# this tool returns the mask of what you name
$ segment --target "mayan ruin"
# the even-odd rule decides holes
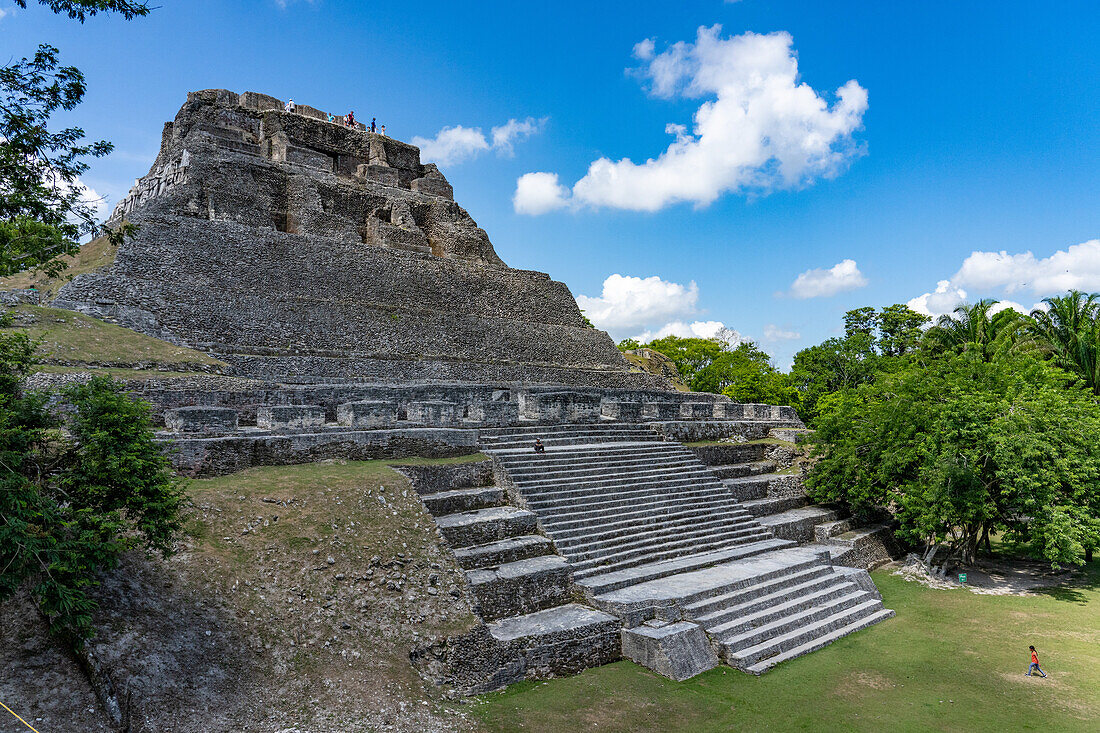
[[[884,238],[874,205],[838,224],[826,215],[876,164],[863,81],[803,82],[791,34],[694,25],[694,40],[635,38],[626,72],[607,77],[582,111],[616,128],[597,144],[575,122],[535,107],[492,126],[460,124],[482,100],[436,68],[422,89],[409,81],[439,51],[423,25],[467,27],[432,5],[398,34],[383,7],[367,31],[359,12],[291,0],[268,3],[281,21],[321,17],[371,38],[379,51],[350,82],[322,77],[313,92],[269,82],[297,59],[329,68],[328,46],[303,27],[245,28],[235,3],[217,7],[263,55],[215,68],[239,49],[212,50],[192,78],[238,89],[164,87],[85,127],[125,124],[113,169],[80,164],[112,152],[47,118],[71,111],[84,96],[83,76],[48,47],[0,69],[0,507],[1,732],[338,731],[988,730],[1049,715],[1052,730],[1090,730],[1089,668],[1095,659],[1100,398],[1092,361],[1100,297],[1085,293],[1095,239],[1044,259],[974,250],[955,275],[911,299],[869,290],[888,278],[867,249],[787,274],[786,258],[873,229],[883,259],[909,256]],[[161,23],[146,3],[40,2],[0,16],[0,26],[37,22]],[[667,121],[665,151],[641,154],[642,108],[615,109],[615,83],[642,88],[647,104],[687,102],[693,126]],[[191,14],[172,7],[157,35],[171,49],[191,33]],[[548,101],[591,92],[575,73],[566,92],[542,88]],[[439,133],[430,130],[422,97],[439,103]],[[546,16],[531,37],[566,38]],[[1032,287],[1033,309],[999,298]],[[747,0],[723,11],[767,14]],[[489,54],[471,34],[469,59]]]

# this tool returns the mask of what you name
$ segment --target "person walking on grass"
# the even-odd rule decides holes
[[[1040,666],[1036,650],[1034,646],[1028,646],[1031,654],[1031,662],[1026,676],[1032,676],[1032,672],[1036,671],[1044,678],[1047,676]]]

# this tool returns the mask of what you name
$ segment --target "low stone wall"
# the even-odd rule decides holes
[[[415,457],[440,458],[474,454],[478,451],[476,431],[444,428],[410,428],[394,430],[349,431],[328,431],[315,433],[242,435],[212,438],[161,438],[170,446],[169,455],[176,470],[186,476],[205,477],[229,474],[254,466],[269,465],[291,465],[329,459],[364,460]]]
[[[694,421],[675,420],[655,423],[653,426],[657,431],[671,439],[684,443],[721,440],[726,438],[739,437],[749,440],[757,440],[767,437],[769,430],[775,427],[793,426],[796,421],[752,420],[727,421],[723,420],[702,420]],[[799,421],[796,425],[801,426]]]
[[[441,465],[413,465],[394,467],[398,471],[408,477],[413,488],[420,494],[431,494],[463,488],[479,487],[493,485],[493,463],[487,459],[482,461]]]

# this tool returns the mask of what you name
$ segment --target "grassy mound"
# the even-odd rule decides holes
[[[47,301],[56,296],[58,290],[67,282],[77,275],[94,272],[112,264],[117,256],[117,246],[110,243],[106,237],[101,237],[82,246],[75,256],[65,256],[58,258],[68,266],[56,277],[50,278],[41,272],[32,270],[20,272],[0,279],[0,290],[36,288]]]
[[[885,569],[872,573],[888,607],[897,610],[897,617],[807,656],[789,662],[758,678],[722,666],[684,683],[672,682],[630,662],[621,662],[556,681],[523,683],[482,698],[477,715],[489,731],[540,730],[673,731],[915,731],[1093,730],[1100,717],[1100,563],[1092,563],[1084,585],[1026,596],[977,595],[966,590],[937,590],[903,580]],[[1038,647],[1048,679],[1026,677],[1029,643]]]
[[[33,339],[41,340],[38,352],[44,371],[75,371],[88,367],[101,367],[122,370],[126,376],[141,370],[155,370],[179,373],[216,372],[227,366],[204,353],[164,341],[72,311],[20,304],[8,310],[13,320],[11,327],[0,330],[6,333],[16,329],[27,331]]]

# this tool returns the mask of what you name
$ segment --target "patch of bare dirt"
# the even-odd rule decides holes
[[[1040,590],[1071,585],[1083,577],[1080,571],[1072,568],[1054,570],[1049,563],[1027,560],[980,560],[973,565],[960,566],[949,575],[942,577],[930,574],[924,566],[917,562],[908,559],[889,564],[895,574],[909,581],[919,582],[927,587],[939,589],[953,589],[964,588],[978,594],[997,595],[1026,595]],[[967,576],[965,583],[960,581],[959,574]]]

